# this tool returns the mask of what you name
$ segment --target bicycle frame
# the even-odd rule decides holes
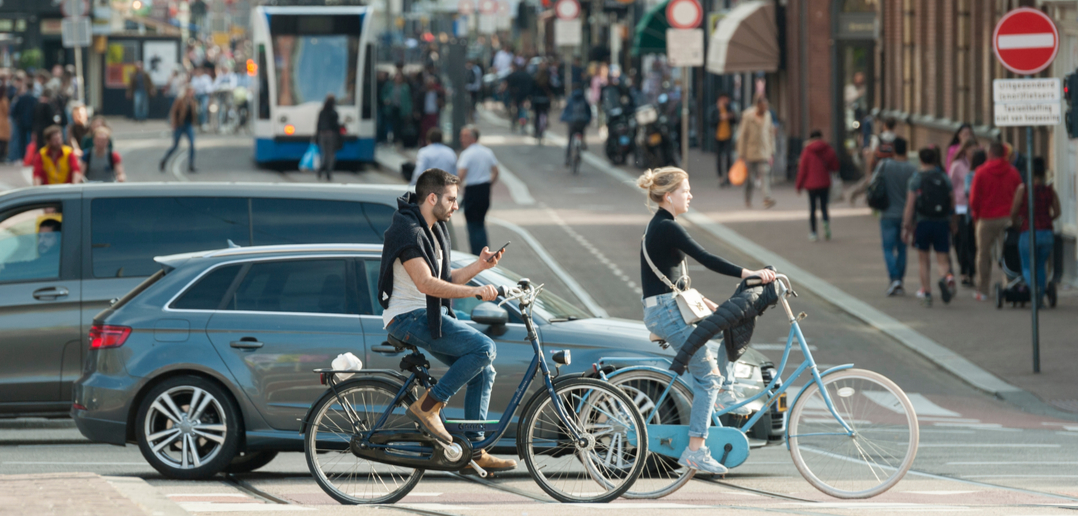
[[[712,425],[722,427],[720,416],[767,396],[763,408],[747,420],[739,429],[744,433],[753,427],[779,398],[783,394],[788,390],[793,381],[800,377],[806,370],[810,371],[812,382],[818,386],[828,409],[843,428],[846,436],[853,436],[855,432],[838,413],[829,394],[824,387],[822,377],[833,372],[852,368],[854,364],[847,364],[834,367],[820,373],[799,325],[799,320],[804,317],[795,317],[787,300],[788,295],[797,296],[789,286],[789,281],[784,274],[778,277],[779,300],[791,325],[783,355],[776,373],[765,388],[751,397],[712,414]],[[675,382],[682,381],[679,376],[670,371],[651,366],[634,366],[620,371],[638,370],[645,369],[658,371],[672,378],[661,395],[655,402],[651,413],[645,415],[645,421],[650,421],[652,416],[659,408],[674,386]],[[782,384],[777,390],[771,391],[782,378],[782,374],[786,367],[795,338],[805,358],[793,373]],[[793,407],[810,385],[806,384],[797,394],[789,407]],[[791,437],[801,437],[786,435],[787,446]]]
[[[442,421],[447,431],[458,434],[466,432],[484,432],[488,435],[480,442],[471,444],[474,451],[488,448],[502,438],[528,389],[537,374],[541,373],[545,384],[546,392],[553,402],[556,413],[561,421],[572,433],[573,440],[581,440],[582,431],[568,415],[561,401],[556,394],[548,365],[530,313],[527,306],[521,306],[520,312],[528,333],[528,338],[533,348],[534,356],[525,374],[503,413],[503,419],[496,422],[475,422],[471,421],[457,422],[448,422],[442,414]],[[405,446],[369,443],[370,439],[386,422],[392,412],[416,383],[429,389],[432,385],[425,379],[430,377],[425,367],[419,366],[421,374],[414,372],[408,377],[394,398],[369,431],[363,433],[362,439],[369,448],[389,449],[422,453],[431,451],[430,447]],[[329,384],[338,402],[347,410],[355,425],[359,418],[347,403],[341,399],[334,379],[335,375],[331,374]],[[357,376],[366,373],[362,371],[356,372]],[[355,433],[359,434],[358,428],[354,428]],[[333,371],[323,370],[323,374]],[[376,370],[370,374],[379,374]]]

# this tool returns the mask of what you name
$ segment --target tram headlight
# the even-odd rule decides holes
[[[284,133],[289,136],[291,136],[295,133],[295,129],[294,125],[290,124],[289,124],[284,127]]]

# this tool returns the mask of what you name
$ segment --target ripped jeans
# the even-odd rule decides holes
[[[732,364],[728,361],[723,343],[720,336],[718,340],[711,340],[694,354],[688,364],[687,371],[691,376],[691,385],[693,393],[692,410],[689,423],[689,437],[707,438],[716,397],[723,388],[725,378],[733,379],[729,371]],[[676,302],[671,293],[645,299],[644,322],[649,331],[663,338],[674,350],[679,351],[695,328],[684,321]]]
[[[395,317],[386,329],[393,337],[427,351],[437,359],[450,366],[447,372],[431,389],[431,396],[437,401],[446,402],[466,384],[468,388],[465,398],[465,419],[470,420],[486,420],[491,392],[496,373],[492,365],[496,355],[496,345],[489,337],[463,322],[447,315],[443,306],[441,318],[442,338],[432,339],[428,326],[426,309],[418,309]],[[482,433],[466,433],[471,440],[482,440]]]

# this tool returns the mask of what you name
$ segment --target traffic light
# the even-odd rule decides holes
[[[1063,82],[1064,98],[1066,102],[1065,123],[1067,133],[1069,138],[1078,138],[1078,112],[1075,111],[1076,104],[1078,104],[1078,71],[1065,76]]]

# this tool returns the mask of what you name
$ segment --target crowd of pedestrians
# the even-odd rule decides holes
[[[959,128],[945,150],[932,145],[917,150],[918,167],[908,161],[908,141],[894,134],[895,120],[884,120],[884,129],[874,140],[887,155],[879,157],[872,175],[864,185],[871,206],[875,204],[880,221],[881,242],[889,279],[886,296],[903,295],[906,266],[906,246],[917,248],[920,287],[916,294],[924,306],[932,306],[934,283],[942,301],[947,304],[957,293],[956,272],[962,285],[973,289],[971,296],[978,301],[988,301],[993,293],[993,273],[1004,245],[1017,245],[1025,285],[1031,284],[1031,268],[1037,271],[1037,284],[1032,296],[1033,302],[1043,303],[1047,280],[1044,272],[1053,247],[1052,221],[1060,215],[1058,197],[1047,181],[1043,158],[1033,158],[1033,185],[1036,201],[1033,227],[1031,231],[1026,202],[1027,181],[1016,165],[1024,167],[1027,157],[1021,156],[1010,146],[1000,141],[979,142],[968,123]],[[1028,254],[1030,231],[1036,232],[1037,252],[1033,262]],[[932,283],[932,252],[936,253],[937,281]],[[801,169],[809,167],[803,153]],[[803,186],[800,173],[798,187]]]

